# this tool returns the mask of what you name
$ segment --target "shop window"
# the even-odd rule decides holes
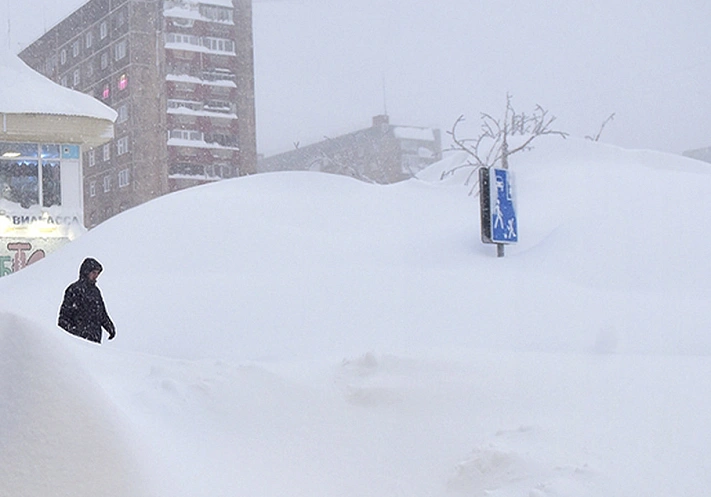
[[[42,205],[45,207],[50,207],[54,205],[61,205],[61,195],[60,162],[55,160],[53,161],[42,161]]]
[[[0,160],[0,196],[9,201],[19,204],[21,207],[26,208],[39,204],[39,185],[38,160]]]

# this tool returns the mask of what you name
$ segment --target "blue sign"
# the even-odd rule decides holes
[[[64,144],[62,147],[62,158],[67,159],[78,159],[80,152],[80,147],[77,145],[73,145]]]
[[[518,227],[516,215],[512,185],[512,175],[508,170],[491,168],[490,184],[490,199],[491,243],[504,243],[509,244],[518,242]]]

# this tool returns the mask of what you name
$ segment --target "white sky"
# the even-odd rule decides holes
[[[594,134],[608,114],[617,114],[603,134],[603,140],[622,146],[676,152],[711,145],[711,86],[711,58],[708,31],[711,3],[703,0],[672,1],[615,0],[446,0],[438,3],[427,0],[254,0],[254,25],[259,149],[267,155],[292,148],[294,142],[306,143],[369,126],[372,115],[384,112],[384,101],[393,123],[448,128],[461,113],[474,122],[480,112],[499,113],[509,91],[518,110],[529,110],[539,103],[558,118],[558,128],[579,136]],[[10,45],[17,52],[82,1],[4,0],[1,8],[10,13]]]

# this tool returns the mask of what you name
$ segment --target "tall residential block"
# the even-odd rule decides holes
[[[62,85],[91,95],[118,111],[114,139],[105,145],[86,151],[83,160],[85,222],[89,229],[119,212],[169,192],[200,184],[256,172],[256,140],[251,0],[90,0],[18,54],[29,66]]]

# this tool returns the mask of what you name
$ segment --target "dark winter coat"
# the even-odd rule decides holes
[[[108,315],[100,290],[89,278],[89,273],[94,270],[102,270],[100,263],[94,259],[86,258],[80,268],[80,275],[78,280],[70,285],[65,291],[58,318],[58,325],[70,333],[93,342],[101,343],[102,333],[101,328],[105,328],[112,338],[115,332],[114,324]]]

